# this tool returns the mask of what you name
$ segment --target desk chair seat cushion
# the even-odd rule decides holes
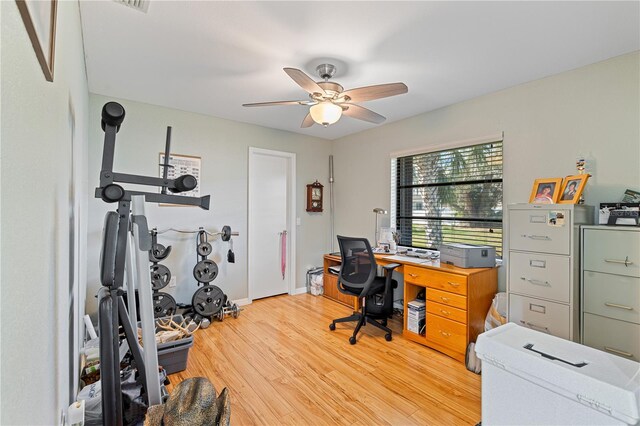
[[[362,291],[364,286],[353,286],[346,284],[340,280],[338,290],[345,294],[356,296],[360,295]],[[368,293],[371,294],[376,294],[384,292],[385,282],[385,277],[376,277],[370,287]]]

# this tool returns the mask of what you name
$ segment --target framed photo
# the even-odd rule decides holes
[[[564,178],[564,179],[560,196],[557,203],[564,204],[576,204],[580,198],[580,196],[582,193],[585,185],[590,175],[588,174],[584,174],[580,175],[568,176]]]
[[[529,203],[542,204],[551,204],[556,203],[560,194],[562,183],[562,178],[545,178],[541,179],[535,179],[531,193]]]
[[[53,82],[55,47],[56,23],[57,0],[16,0],[17,6],[25,26],[39,63],[47,81]]]

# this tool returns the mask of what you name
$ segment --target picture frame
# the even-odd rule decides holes
[[[534,182],[529,201],[529,203],[538,204],[555,204],[561,192],[562,178],[542,178],[540,179],[536,179]]]
[[[53,82],[54,70],[57,0],[40,1],[32,0],[15,0],[20,14],[39,63],[47,81]]]
[[[589,174],[583,174],[579,175],[568,176],[564,178],[560,194],[558,198],[558,204],[576,204],[579,200],[587,181],[590,176]]]

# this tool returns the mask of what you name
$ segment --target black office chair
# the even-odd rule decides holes
[[[387,341],[392,341],[392,332],[387,326],[387,318],[393,313],[393,288],[397,286],[397,282],[392,279],[392,271],[401,265],[393,263],[384,266],[386,277],[376,277],[377,266],[371,246],[366,238],[357,238],[337,236],[339,244],[342,262],[338,282],[338,290],[344,294],[359,297],[361,308],[360,312],[355,312],[350,316],[334,320],[329,326],[330,330],[335,330],[335,323],[357,321],[355,329],[349,340],[350,344],[355,344],[357,334],[362,326],[368,323],[386,332],[385,337]]]

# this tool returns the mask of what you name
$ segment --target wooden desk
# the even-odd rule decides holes
[[[388,255],[376,255],[376,262],[380,265],[391,263],[398,263],[402,265],[394,271],[404,275],[404,312],[403,335],[407,339],[435,349],[459,361],[464,362],[467,344],[475,341],[478,335],[484,331],[485,318],[497,289],[497,268],[461,268],[450,265],[440,265],[437,261],[432,264],[418,264],[390,259]],[[342,263],[339,255],[324,255],[324,296],[358,310],[357,298],[340,293],[337,289],[337,275],[328,273],[328,267]],[[407,330],[407,302],[414,300],[422,288],[426,295],[426,333],[421,335]]]

